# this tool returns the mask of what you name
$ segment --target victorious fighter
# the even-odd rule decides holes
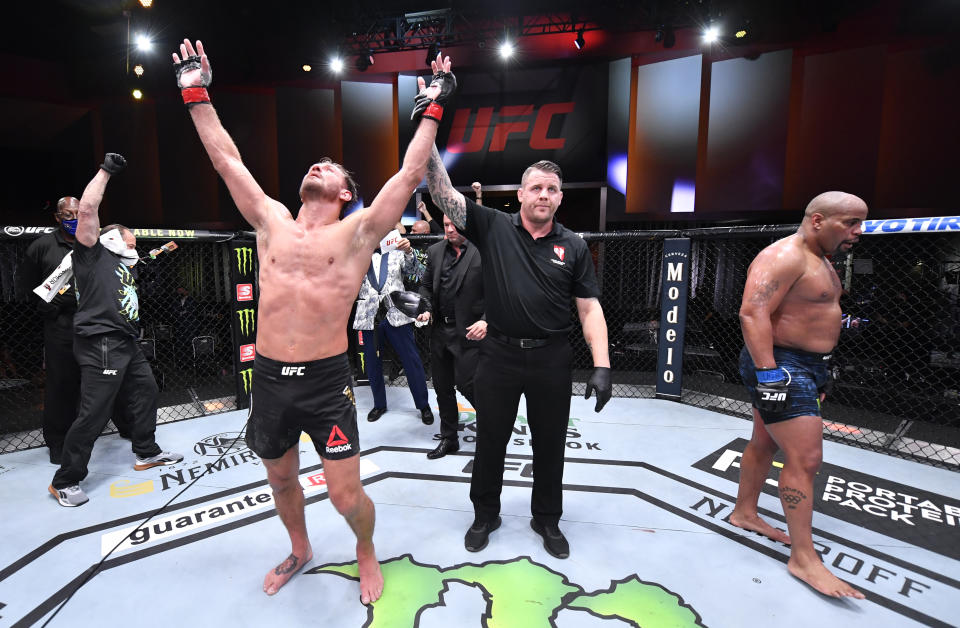
[[[867,206],[859,197],[840,192],[826,192],[812,199],[797,232],[764,248],[750,265],[741,305],[740,316],[745,346],[740,355],[740,373],[752,397],[754,421],[752,437],[742,456],[739,492],[730,523],[792,545],[788,571],[826,596],[864,598],[863,594],[830,573],[820,560],[812,541],[813,480],[822,463],[822,423],[819,410],[829,382],[827,360],[838,340],[842,323],[839,302],[842,288],[836,272],[824,255],[848,251],[861,235],[861,226],[867,215]],[[779,479],[779,493],[790,537],[760,519],[757,509],[759,496],[777,449],[783,449],[786,460]]]
[[[355,406],[346,351],[348,316],[375,247],[399,220],[408,199],[423,178],[445,102],[456,86],[449,59],[438,56],[431,64],[435,75],[428,89],[421,77],[412,119],[421,120],[399,171],[384,186],[369,207],[340,219],[343,207],[355,199],[355,185],[346,169],[326,158],[310,167],[300,187],[302,206],[295,220],[284,205],[266,196],[241,160],[239,152],[217,116],[207,92],[213,72],[201,43],[185,40],[173,57],[180,89],[204,147],[244,218],[255,228],[260,270],[260,295],[250,417],[246,437],[249,447],[263,459],[279,515],[292,541],[292,553],[265,577],[263,588],[268,595],[274,594],[313,556],[305,525],[303,493],[298,477],[300,431],[309,433],[321,457],[331,502],[355,532],[362,604],[379,599],[384,580],[373,547],[374,506],[363,490],[359,473],[359,448]]]

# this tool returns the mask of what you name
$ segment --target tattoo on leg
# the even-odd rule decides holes
[[[299,564],[299,558],[295,555],[292,552],[289,557],[280,565],[275,568],[275,575],[285,575],[295,571]]]
[[[786,505],[788,509],[796,509],[800,502],[807,499],[807,496],[799,490],[787,486],[779,488],[779,494],[781,499]]]

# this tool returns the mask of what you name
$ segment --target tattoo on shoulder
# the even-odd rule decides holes
[[[779,280],[773,280],[771,281],[762,281],[757,287],[757,291],[751,296],[751,301],[755,303],[762,304],[769,302],[773,295],[778,289],[780,285]]]

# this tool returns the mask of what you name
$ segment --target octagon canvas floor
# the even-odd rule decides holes
[[[275,513],[261,462],[235,438],[245,426],[245,412],[233,412],[159,426],[160,445],[186,454],[182,464],[141,472],[133,472],[129,443],[113,435],[98,440],[84,487],[91,501],[78,509],[61,508],[46,490],[54,471],[43,448],[0,455],[0,539],[0,627],[37,625],[106,627],[306,625],[394,627],[495,627],[860,626],[957,625],[960,612],[960,486],[958,473],[827,442],[824,467],[816,486],[815,540],[828,566],[867,595],[866,601],[838,601],[821,596],[786,572],[788,548],[732,526],[726,521],[735,499],[739,456],[751,430],[748,421],[661,400],[613,399],[600,415],[593,412],[593,402],[574,397],[569,421],[563,529],[572,546],[569,560],[551,558],[530,528],[530,438],[521,407],[505,467],[502,524],[484,551],[473,554],[463,548],[463,535],[473,520],[468,496],[474,415],[469,407],[461,412],[461,452],[432,462],[424,456],[435,444],[438,426],[422,426],[406,389],[388,388],[390,411],[376,424],[363,420],[372,404],[367,388],[357,388],[363,479],[377,510],[375,541],[385,576],[385,596],[369,608],[359,604],[352,533],[327,500],[319,457],[306,437],[301,443],[301,476],[314,558],[276,597],[261,593],[262,576],[289,553],[288,539]],[[764,515],[778,527],[785,527],[775,489],[776,468],[760,503]],[[119,543],[95,575],[50,619],[94,565]],[[138,530],[141,522],[179,493],[173,503]]]

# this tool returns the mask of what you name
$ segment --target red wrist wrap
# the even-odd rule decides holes
[[[203,103],[210,104],[210,98],[206,89],[202,87],[190,87],[181,89],[184,104],[188,105],[203,104]]]
[[[426,117],[434,120],[438,122],[441,120],[443,112],[443,107],[435,102],[431,102],[423,113],[423,117]]]

